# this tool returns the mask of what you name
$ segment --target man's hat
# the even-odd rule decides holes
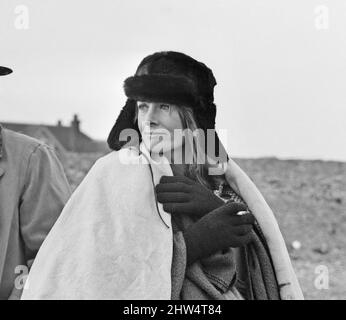
[[[128,142],[120,141],[120,133],[125,129],[134,129],[139,133],[138,124],[134,122],[136,107],[136,101],[145,101],[162,102],[191,107],[193,111],[198,127],[204,130],[206,137],[207,129],[215,129],[216,107],[214,103],[214,88],[216,81],[211,70],[204,64],[183,53],[171,51],[165,51],[152,54],[143,59],[139,65],[134,76],[127,78],[124,83],[124,89],[125,93],[128,98],[126,104],[121,111],[110,133],[107,141],[110,148],[114,150],[119,150]],[[218,155],[219,140],[216,133],[215,143],[216,151],[216,155]]]
[[[11,69],[6,67],[0,66],[0,76],[8,75],[9,74],[13,72]]]

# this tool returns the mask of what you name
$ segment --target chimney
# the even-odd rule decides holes
[[[75,129],[78,133],[80,129],[80,121],[77,114],[75,114],[73,118],[73,121],[71,123],[71,127]]]

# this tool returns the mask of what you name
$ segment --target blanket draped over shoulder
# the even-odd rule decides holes
[[[237,300],[241,299],[254,300],[276,300],[280,299],[280,291],[275,274],[269,251],[258,224],[255,224],[250,243],[243,247],[234,249],[222,250],[187,267],[186,264],[186,249],[182,231],[194,221],[185,216],[174,215],[172,219],[174,238],[172,269],[172,299],[175,300]],[[239,202],[245,203],[238,195],[234,194],[232,198]]]
[[[138,155],[138,150],[124,149],[118,152],[113,152],[98,160],[72,195],[54,226],[43,243],[30,270],[22,297],[22,299],[163,299],[171,299],[172,232],[171,228],[170,215],[160,210],[161,218],[157,211],[152,177],[145,158]],[[172,175],[169,165],[152,166],[155,182],[162,175]]]
[[[185,268],[183,259],[174,258],[175,254],[184,254],[184,241],[182,235],[170,215],[164,211],[161,204],[157,202],[154,187],[159,181],[162,175],[172,175],[172,171],[166,158],[152,159],[142,143],[140,149],[128,148],[113,152],[98,160],[73,194],[42,245],[30,270],[21,299],[179,299],[180,293],[183,298],[220,299],[220,292],[228,299],[237,298],[237,291],[227,290],[232,279],[233,250],[226,268],[219,268],[220,264],[210,263],[220,258],[216,256],[194,264],[193,268]],[[302,299],[303,297],[292,267],[283,239],[273,214],[257,189],[246,175],[231,159],[226,170],[226,178],[233,190],[242,197],[255,216],[263,234],[263,240],[256,243],[260,245],[265,242],[267,246],[267,254],[272,260],[272,272],[280,289],[279,299]],[[194,281],[198,289],[200,276],[207,277],[203,284],[208,286],[210,293],[198,296],[205,288],[191,291],[184,281],[180,281],[181,274],[175,275],[173,270],[180,270],[175,264],[178,260],[185,275],[181,276]],[[266,290],[267,297],[274,291],[265,287],[270,281],[257,290],[258,298],[265,296],[259,290]],[[262,266],[266,260],[258,259],[258,270],[270,270]],[[249,255],[260,257],[259,250],[255,245],[250,249],[257,253]],[[259,283],[263,280],[253,279],[251,283]],[[204,269],[197,267],[204,262]],[[173,228],[177,231],[173,237]],[[250,277],[257,277],[254,272]],[[269,279],[262,275],[261,279]]]

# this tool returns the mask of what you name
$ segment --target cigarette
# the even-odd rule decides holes
[[[249,213],[249,211],[240,211],[236,214],[239,216],[244,215]]]

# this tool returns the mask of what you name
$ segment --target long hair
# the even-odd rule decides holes
[[[210,163],[206,152],[205,147],[200,144],[201,140],[197,137],[188,140],[192,142],[192,145],[189,144],[191,155],[192,153],[192,163],[189,161],[185,166],[184,175],[198,182],[202,185],[210,189],[216,189],[220,184],[224,184],[226,181],[224,174],[220,175],[209,175],[208,172],[209,168],[216,165]],[[195,130],[199,129],[198,125],[197,125],[193,111],[190,107],[182,106],[177,106],[176,109],[179,115],[182,122],[183,129],[187,129],[191,132],[196,132]],[[138,119],[138,107],[136,106],[135,116],[134,119],[134,124]],[[201,164],[198,160],[199,155],[203,155],[205,161]],[[187,143],[186,139],[184,143]],[[186,148],[186,144],[184,147]]]
[[[215,167],[215,165],[210,162],[206,152],[205,137],[199,137],[198,136],[188,141],[192,141],[192,146],[189,147],[192,149],[192,156],[193,160],[192,163],[186,164],[185,171],[185,175],[201,184],[210,189],[214,189],[218,187],[220,183],[225,183],[226,181],[224,175],[209,175],[208,172],[210,167]],[[199,129],[192,109],[184,106],[185,107],[178,107],[177,110],[182,122],[184,129],[188,129],[192,132],[196,132],[197,129]],[[199,163],[197,160],[200,155],[204,156],[203,157],[203,163]]]

